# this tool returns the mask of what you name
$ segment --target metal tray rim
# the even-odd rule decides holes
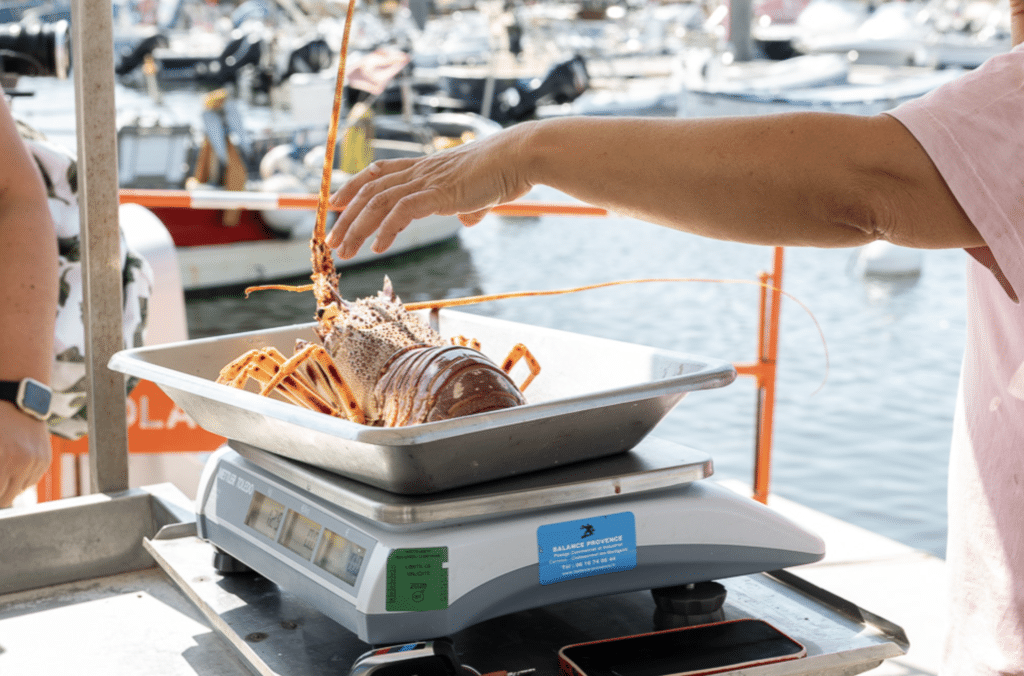
[[[732,364],[720,359],[701,357],[655,348],[645,348],[653,355],[666,355],[675,359],[688,358],[703,367],[691,373],[634,384],[628,390],[608,389],[454,419],[393,428],[368,426],[333,417],[326,421],[331,433],[343,439],[362,443],[389,446],[419,445],[505,424],[530,422],[546,418],[564,409],[573,410],[599,402],[603,406],[617,405],[672,394],[682,396],[687,392],[724,386],[735,380],[736,372]],[[214,400],[223,400],[226,386],[204,378],[185,375],[171,368],[145,361],[144,355],[186,345],[214,344],[227,339],[237,339],[313,326],[316,322],[266,329],[123,350],[113,354],[108,363],[109,368],[125,374],[152,381],[164,390],[171,389]],[[231,397],[240,397],[250,412],[300,426],[322,429],[325,423],[323,414],[248,391],[231,389]]]

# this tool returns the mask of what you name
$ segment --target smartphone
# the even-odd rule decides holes
[[[721,673],[735,669],[794,659],[807,655],[805,647],[767,622],[756,619],[740,619],[565,646],[559,652],[561,676],[693,676]]]

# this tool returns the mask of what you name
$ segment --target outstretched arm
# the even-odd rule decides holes
[[[983,242],[920,145],[900,123],[885,114],[872,117],[818,113],[797,113],[772,116],[710,119],[574,117],[522,123],[486,139],[420,159],[376,162],[334,195],[335,203],[348,203],[327,240],[330,247],[341,246],[341,257],[352,257],[365,240],[376,233],[374,250],[382,252],[411,220],[433,214],[459,214],[468,226],[480,221],[490,207],[521,197],[534,185],[543,184],[612,211],[709,237],[770,245],[853,246],[881,238],[903,245],[931,248],[975,246]]]
[[[19,134],[0,89],[0,154],[4,159],[0,174],[0,236],[4,243],[0,268],[0,380],[16,380],[29,376],[45,383],[50,383],[58,289],[56,237],[42,179]],[[8,506],[18,494],[38,481],[49,465],[51,454],[47,425],[28,416],[10,403],[0,401],[0,507]]]

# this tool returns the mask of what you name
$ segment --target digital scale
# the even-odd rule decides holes
[[[662,588],[785,568],[822,559],[823,540],[758,503],[704,479],[713,472],[709,455],[648,436],[627,453],[425,496],[399,495],[232,440],[207,462],[197,494],[197,533],[221,551],[288,590],[371,644],[391,644],[449,635],[488,618],[559,602],[637,590]]]
[[[121,351],[110,360],[111,369],[155,382],[200,426],[231,441],[208,460],[197,492],[194,520],[145,541],[146,550],[255,673],[320,676],[367,665],[368,644],[398,649],[452,639],[462,662],[487,670],[536,668],[538,676],[557,674],[558,649],[574,643],[652,632],[662,614],[691,623],[690,605],[710,599],[727,620],[758,617],[806,644],[808,654],[773,672],[849,676],[906,651],[903,630],[781,569],[822,559],[823,541],[765,506],[713,482],[710,455],[648,434],[686,394],[731,384],[737,372],[725,361],[446,310],[426,317],[444,335],[474,336],[498,359],[519,341],[527,344],[544,366],[524,406],[402,428],[364,426],[214,382],[221,367],[250,348],[271,345],[286,353],[312,333],[310,324]]]

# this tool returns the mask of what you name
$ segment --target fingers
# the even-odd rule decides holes
[[[490,213],[490,209],[484,209],[475,212],[464,214],[459,214],[458,217],[462,224],[467,227],[471,227],[480,223],[487,214]]]
[[[331,206],[345,206],[327,236],[325,241],[328,247],[337,248],[343,241],[354,219],[364,206],[365,198],[361,200],[358,197],[366,185],[378,181],[403,170],[413,163],[415,159],[401,159],[378,161],[373,163],[355,176],[331,196],[330,202]]]
[[[336,193],[332,200],[336,204],[347,200],[346,206],[324,241],[329,248],[337,248],[340,259],[353,258],[371,234],[377,233],[373,247],[374,252],[381,253],[391,246],[396,236],[414,220],[439,212],[439,206],[435,190],[418,188],[419,184],[409,178],[404,170],[414,164],[414,160],[399,160],[391,162],[379,162],[360,173],[348,184]]]
[[[358,195],[349,205],[358,214],[348,227],[338,250],[340,259],[348,259],[354,256],[369,237],[377,232],[372,249],[376,253],[382,253],[393,244],[396,236],[414,220],[427,217],[437,212],[434,191],[430,190],[407,194],[405,187],[390,189],[374,195],[360,208],[362,200]]]
[[[373,252],[381,253],[391,246],[397,236],[415,220],[435,215],[457,215],[465,225],[475,225],[481,221],[493,205],[517,196],[522,192],[517,181],[510,182],[502,160],[505,156],[479,140],[469,144],[419,158],[376,162],[355,177],[331,198],[335,205],[346,205],[325,239],[326,246],[337,250],[342,260],[353,258],[367,240],[374,236]]]
[[[415,220],[428,217],[439,212],[435,190],[424,190],[401,198],[380,222],[372,249],[376,253],[383,253],[393,244],[395,237]],[[342,249],[349,252],[349,238],[354,237],[352,256],[358,247],[374,230],[358,230],[347,237]],[[371,225],[375,222],[376,217],[371,211],[368,221]],[[383,193],[373,199],[382,198],[382,202],[389,197],[388,193]]]

